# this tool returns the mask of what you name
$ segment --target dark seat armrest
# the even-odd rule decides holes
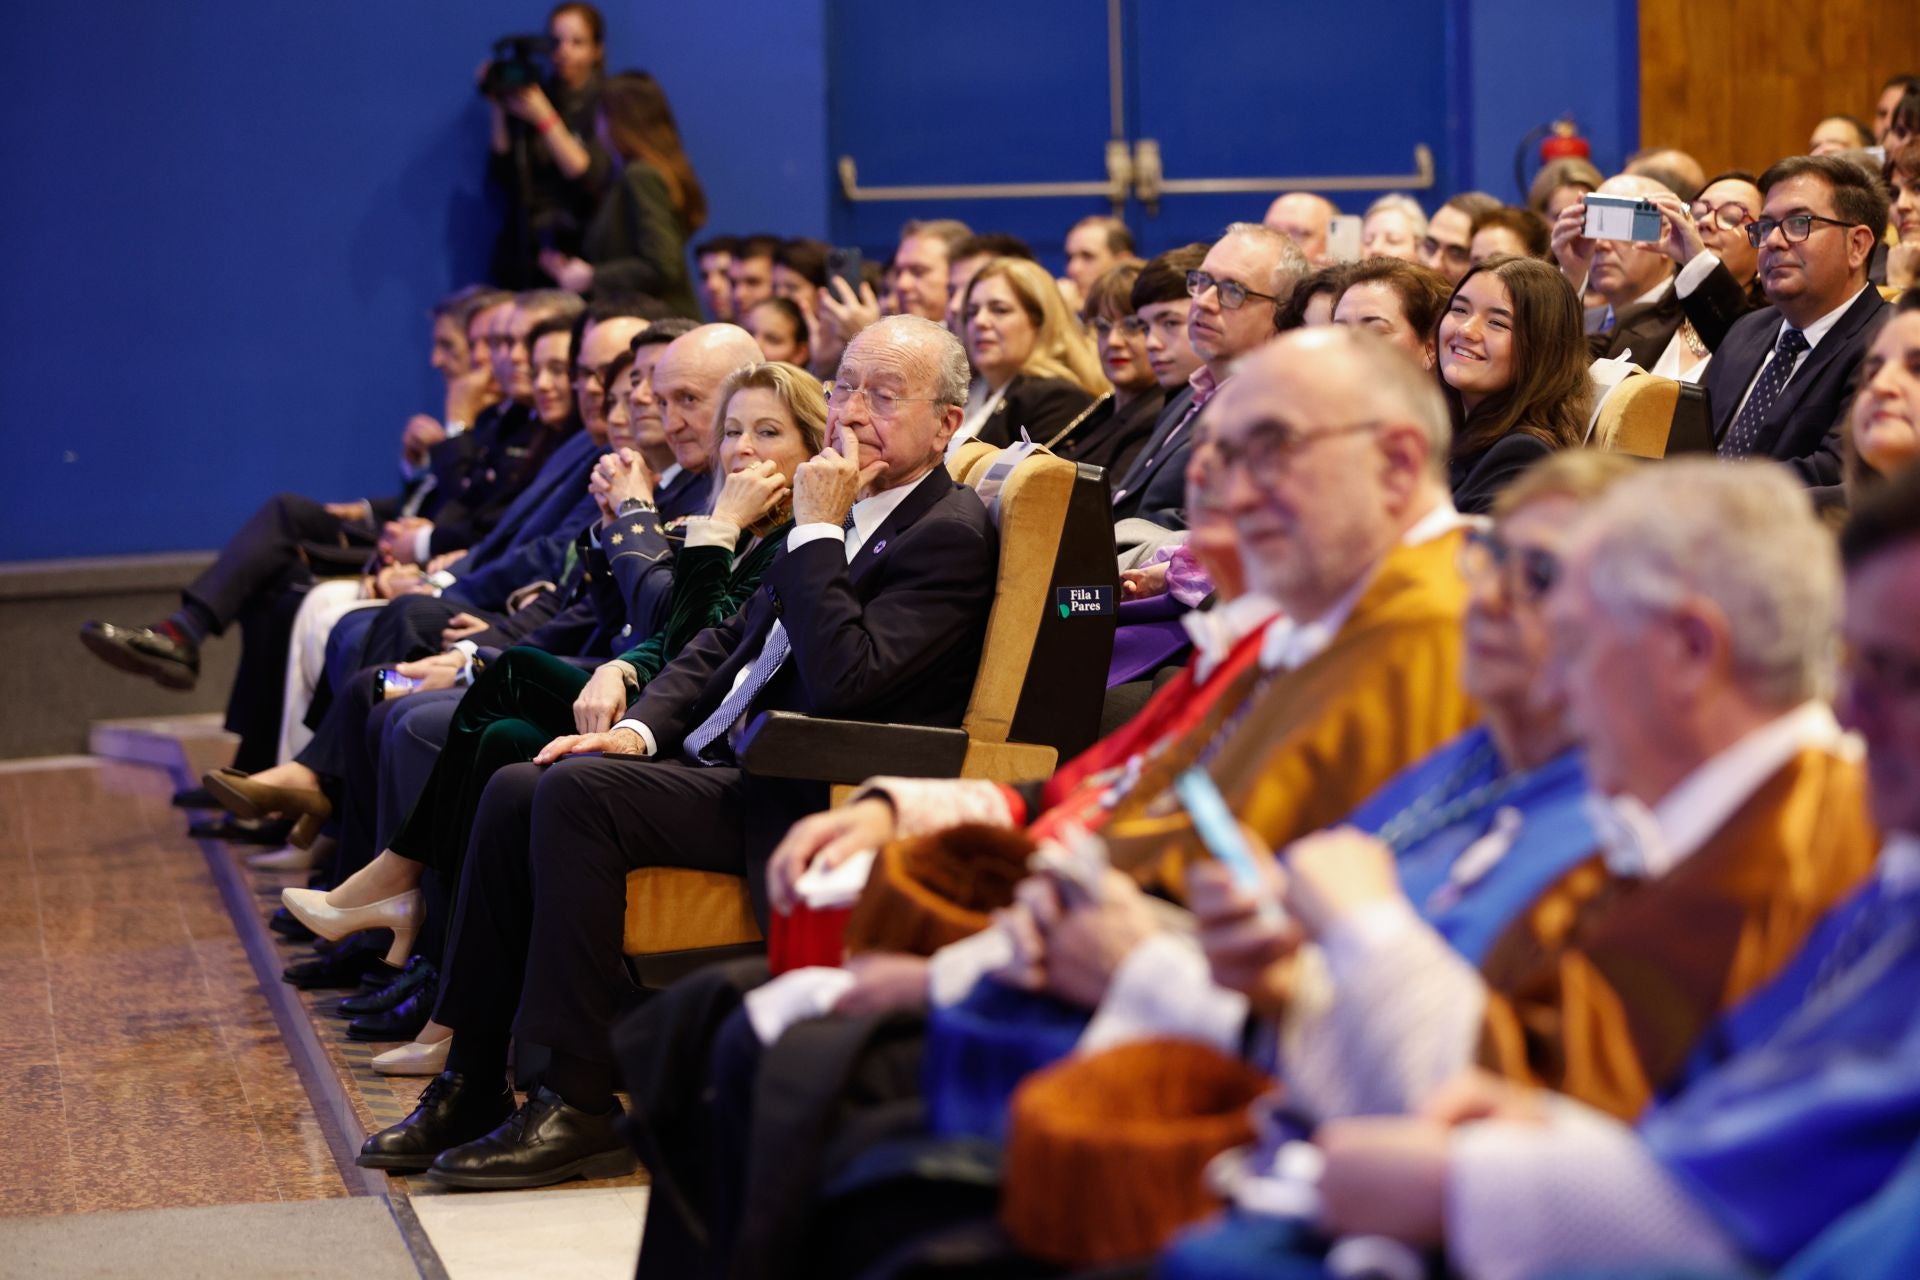
[[[808,717],[795,712],[771,711],[756,717],[747,727],[737,753],[745,770],[760,776],[855,784],[877,775],[921,777],[958,777],[970,742],[966,732],[958,728],[943,728]]]

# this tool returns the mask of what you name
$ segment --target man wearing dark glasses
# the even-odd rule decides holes
[[[1890,308],[1867,281],[1867,263],[1888,219],[1888,200],[1871,175],[1840,157],[1799,157],[1779,161],[1760,178],[1764,209],[1745,229],[1749,243],[1758,250],[1758,279],[1770,305],[1734,323],[1703,378],[1720,455],[1772,457],[1792,467],[1823,504],[1840,502],[1840,435],[1844,411],[1855,389],[1858,365]]]

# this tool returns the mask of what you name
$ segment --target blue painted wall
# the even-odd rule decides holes
[[[497,215],[483,175],[486,117],[471,76],[496,35],[539,28],[544,0],[411,0],[398,4],[265,5],[226,0],[155,6],[81,0],[16,7],[0,45],[0,78],[13,105],[0,136],[0,236],[11,266],[0,300],[0,561],[217,546],[264,495],[284,487],[327,498],[390,490],[398,429],[411,412],[437,409],[438,381],[426,364],[424,308],[484,269]],[[610,66],[648,65],[665,82],[712,200],[714,226],[777,225],[819,233],[826,228],[822,0],[750,0],[708,10],[648,0],[610,5]]]
[[[397,431],[410,412],[436,409],[438,382],[425,363],[424,308],[484,267],[497,214],[483,178],[485,114],[470,77],[493,36],[539,25],[544,0],[416,0],[295,6],[213,0],[170,6],[79,1],[15,7],[0,62],[12,109],[0,138],[0,234],[13,270],[0,298],[0,560],[215,547],[264,495],[281,488],[340,498],[390,488]],[[936,178],[885,177],[885,165],[930,153],[922,121],[867,103],[851,113],[873,148],[868,180],[985,180],[990,153],[1011,147],[1009,177],[1099,177],[1105,111],[1104,2],[980,0],[977,10],[924,0],[736,0],[706,7],[659,0],[607,1],[612,66],[645,65],[665,82],[712,203],[712,230],[836,234],[856,227],[833,191],[828,79],[846,106],[894,76],[943,87],[941,135],[973,118],[994,125]],[[1385,72],[1289,109],[1401,130],[1431,114],[1444,178],[1510,195],[1513,146],[1530,127],[1572,109],[1607,168],[1636,143],[1638,87],[1634,0],[1548,8],[1515,0],[1384,0],[1366,13],[1369,32],[1418,31],[1417,48],[1368,53],[1381,68],[1404,56],[1430,59],[1443,73],[1421,76],[1416,106]],[[977,41],[949,76],[927,45],[937,26],[973,11],[1060,29],[1039,73]],[[1339,63],[1339,24],[1305,0],[1266,0],[1295,34],[1259,50],[1275,79]],[[1167,29],[1189,10],[1166,0],[1130,0],[1154,41],[1138,74],[1185,63]],[[1070,120],[1097,135],[1062,161],[1029,145]],[[1077,208],[1032,217],[1036,246],[1048,250]],[[1216,61],[1234,71],[1235,102],[1261,91],[1238,49]],[[915,211],[896,207],[857,223],[862,242]],[[1270,127],[1237,104],[1218,118],[1253,137]],[[1259,197],[1204,217],[1259,216]],[[884,23],[901,48],[877,48]],[[1018,222],[976,213],[982,228]]]

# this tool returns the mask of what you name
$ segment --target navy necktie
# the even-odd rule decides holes
[[[1775,354],[1757,380],[1747,400],[1720,444],[1719,454],[1724,457],[1739,457],[1754,453],[1763,417],[1794,373],[1796,359],[1800,352],[1808,350],[1810,345],[1800,330],[1784,326],[1779,336]]]

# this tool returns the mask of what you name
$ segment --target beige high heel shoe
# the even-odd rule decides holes
[[[274,815],[297,816],[289,836],[291,846],[302,849],[309,848],[332,813],[332,803],[323,792],[273,786],[259,783],[241,771],[223,768],[204,775],[203,785],[225,809],[241,818],[259,819]]]
[[[424,909],[424,895],[415,889],[359,908],[336,908],[327,903],[325,892],[302,888],[287,888],[282,891],[282,900],[289,912],[319,936],[333,942],[366,929],[386,928],[394,930],[394,940],[384,961],[393,968],[403,968],[420,928]]]
[[[385,1052],[371,1059],[371,1066],[376,1073],[389,1076],[433,1076],[445,1071],[452,1037],[448,1036],[433,1044],[413,1042]]]

